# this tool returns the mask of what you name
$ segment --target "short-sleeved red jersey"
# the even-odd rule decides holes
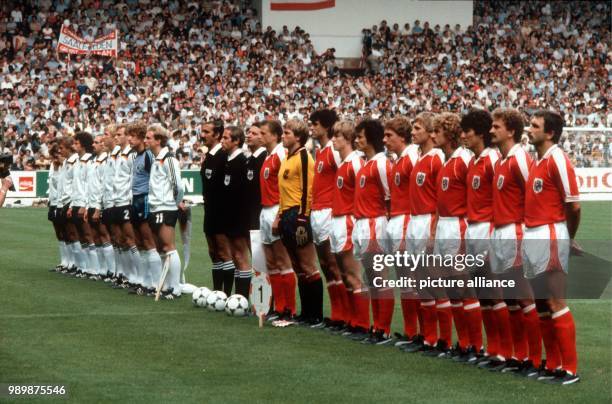
[[[390,196],[389,186],[390,176],[390,163],[383,152],[377,154],[371,159],[367,161],[357,174],[355,190],[354,211],[355,218],[373,218],[387,215],[386,202]]]
[[[532,227],[560,222],[566,220],[564,203],[579,201],[579,192],[574,168],[567,156],[558,145],[553,145],[541,158],[533,163],[530,170],[525,193],[525,226]]]
[[[340,165],[336,171],[336,183],[334,188],[332,206],[332,216],[352,215],[354,210],[355,189],[356,177],[364,163],[359,152],[353,150]]]
[[[499,158],[499,153],[495,150],[491,148],[485,148],[478,157],[471,160],[468,167],[467,182],[467,212],[468,222],[472,223],[483,222],[492,222],[493,218],[493,184],[494,168],[496,163]]]
[[[493,219],[495,227],[500,227],[508,224],[517,223],[523,223],[524,219],[525,186],[532,161],[530,157],[520,144],[515,144],[510,150],[505,158],[500,158],[496,163],[493,181]]]
[[[434,148],[419,157],[410,175],[410,191],[409,195],[411,215],[418,215],[435,213],[437,206],[436,184],[438,173],[445,159],[443,152],[439,148]]]
[[[315,168],[312,193],[313,197],[312,206],[313,210],[323,209],[332,207],[332,203],[334,190],[334,185],[336,178],[336,171],[340,164],[340,158],[339,153],[333,148],[331,140],[324,147],[316,150]]]
[[[404,214],[410,214],[410,201],[409,197],[410,189],[410,175],[418,159],[418,146],[412,144],[407,146],[397,160],[392,164],[391,173],[390,192],[391,202],[390,215],[393,216]]]
[[[450,157],[442,166],[438,174],[437,183],[437,210],[440,217],[465,217],[467,213],[467,178],[468,166],[474,154],[463,147],[458,147]]]
[[[279,204],[278,173],[282,162],[286,157],[286,151],[282,144],[278,144],[269,155],[265,159],[261,168],[260,175],[261,200],[262,206],[267,207],[273,206]]]

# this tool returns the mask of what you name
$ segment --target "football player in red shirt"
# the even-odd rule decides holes
[[[493,228],[493,176],[495,164],[499,157],[499,153],[491,147],[491,132],[492,119],[489,111],[473,109],[461,118],[461,124],[462,133],[461,138],[465,147],[474,153],[475,158],[469,162],[467,177],[467,216],[468,224],[465,235],[466,245],[466,253],[474,257],[480,255],[483,265],[479,267],[475,266],[470,268],[472,276],[492,278],[488,261],[488,255],[490,247],[490,235]],[[467,355],[459,358],[469,363],[481,362],[497,355],[499,343],[499,334],[497,325],[493,318],[492,307],[497,303],[503,302],[503,296],[502,291],[498,289],[493,290],[479,289],[479,295],[483,321],[487,337],[487,350],[485,355],[480,354],[481,347],[478,343],[470,348]],[[480,332],[480,328],[473,331]],[[478,341],[478,334],[474,337]]]
[[[434,147],[432,136],[434,129],[433,125],[435,114],[428,112],[424,112],[417,115],[412,124],[412,142],[419,147],[419,157],[410,175],[409,189],[410,220],[407,227],[407,252],[414,255],[426,253],[430,253],[433,246],[433,239],[437,218],[436,180],[445,158],[441,150]],[[403,352],[434,351],[438,338],[437,310],[436,301],[430,291],[424,289],[418,291],[421,298],[419,313],[421,320],[423,338],[415,338],[412,343],[399,347]],[[426,279],[430,272],[426,265],[416,268],[416,277]],[[450,309],[450,302],[444,302],[440,310]]]
[[[340,155],[341,163],[336,171],[336,179],[332,202],[331,236],[331,250],[335,255],[347,291],[348,303],[347,322],[346,327],[336,327],[337,330],[347,336],[353,333],[367,334],[370,323],[370,305],[367,290],[361,279],[360,266],[353,254],[352,232],[355,220],[353,216],[356,175],[364,164],[360,153],[354,150],[352,145],[355,138],[355,127],[353,123],[348,121],[340,121],[334,124],[332,141],[334,148]]]
[[[541,372],[538,379],[564,385],[576,383],[580,380],[577,370],[576,335],[573,317],[565,301],[565,290],[570,250],[581,251],[574,240],[580,222],[580,213],[579,192],[574,169],[568,157],[558,145],[564,124],[563,119],[558,113],[549,111],[538,111],[532,116],[529,131],[529,142],[535,146],[538,159],[530,168],[525,194],[525,229],[523,247],[523,254],[525,277],[531,280],[538,298],[537,305],[547,358],[547,371]],[[556,365],[561,367],[555,371],[551,371]],[[549,366],[553,359],[555,363]]]
[[[387,204],[390,197],[389,185],[390,163],[385,156],[383,143],[384,131],[383,125],[377,120],[366,119],[357,126],[356,146],[365,156],[366,162],[357,175],[357,183],[355,188],[354,213],[356,220],[353,232],[354,255],[360,259],[369,281],[373,318],[373,330],[369,337],[358,333],[352,334],[351,339],[378,345],[386,345],[393,341],[390,335],[390,329],[394,307],[393,289],[387,287],[373,288],[374,277],[387,277],[386,269],[376,274],[373,270],[373,263],[374,255],[385,253],[385,245],[387,218]]]
[[[452,256],[456,257],[465,254],[465,233],[467,226],[467,186],[466,182],[468,166],[473,156],[471,152],[460,145],[461,126],[459,115],[452,113],[442,113],[435,118],[433,141],[435,146],[445,153],[445,161],[438,174],[437,183],[437,204],[438,220],[435,232],[434,254],[445,257]],[[479,350],[482,343],[480,306],[473,288],[455,288],[451,287],[439,292],[438,307],[447,305],[444,293],[450,297],[450,309],[457,333],[458,341],[453,350],[448,350],[451,337],[451,322],[446,306],[437,312],[442,342],[437,347],[439,357],[457,357],[466,356],[469,346]],[[459,268],[441,266],[441,275],[467,281],[467,274]]]
[[[283,131],[280,121],[268,120],[262,123],[260,127],[263,143],[267,150],[267,154],[259,174],[262,210],[260,216],[260,229],[268,273],[270,279],[274,301],[274,308],[267,319],[272,322],[282,317],[285,321],[296,314],[296,298],[295,291],[297,282],[288,253],[279,236],[272,233],[272,226],[278,213],[279,206],[278,174],[282,162],[286,157],[286,151],[281,142]]]
[[[520,247],[523,237],[524,205],[525,185],[532,160],[522,147],[520,142],[524,127],[523,117],[519,111],[512,109],[496,109],[492,115],[492,143],[498,146],[501,156],[495,165],[493,183],[493,216],[494,228],[491,238],[492,251],[489,256],[492,272],[500,277],[513,280],[517,286],[513,289],[505,288],[504,293],[505,304],[501,303],[494,305],[493,311],[500,333],[500,343],[498,357],[493,359],[483,366],[495,371],[519,373],[529,377],[537,376],[537,369],[541,362],[541,349],[542,343],[538,317],[530,288],[522,273],[522,263]],[[509,341],[505,329],[508,323],[512,338]]]
[[[412,127],[408,119],[400,116],[387,121],[384,126],[384,142],[387,150],[398,157],[392,163],[390,178],[390,216],[387,227],[388,253],[392,254],[398,251],[407,251],[406,244],[407,229],[410,219],[409,181],[411,172],[419,157],[419,147],[411,142],[411,135]],[[404,335],[396,334],[398,340],[394,346],[400,346],[412,343],[413,339],[417,338],[417,321],[420,302],[417,292],[410,288],[401,288],[401,304],[404,323]],[[398,278],[402,277],[406,278],[412,277],[413,273],[408,267],[397,267]]]
[[[348,298],[344,284],[342,280],[338,266],[330,248],[330,240],[333,192],[335,187],[336,171],[341,162],[339,153],[334,150],[331,140],[333,126],[338,120],[336,112],[329,109],[321,109],[312,113],[310,117],[312,138],[318,142],[319,146],[316,150],[315,168],[312,189],[312,209],[310,217],[314,243],[317,251],[320,267],[325,277],[330,300],[331,310],[330,319],[325,318],[324,326],[335,327],[342,325],[349,320],[345,312],[348,311]]]

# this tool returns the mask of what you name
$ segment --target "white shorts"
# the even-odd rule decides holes
[[[332,208],[326,208],[319,210],[312,210],[310,215],[310,219],[313,237],[313,241],[315,245],[319,245],[326,241],[330,238],[331,228]]]
[[[272,235],[272,226],[275,219],[276,219],[279,208],[279,205],[275,205],[270,207],[263,207],[260,214],[260,226],[261,242],[266,245],[269,245],[276,241],[280,239],[280,236]]]
[[[531,279],[547,271],[561,270],[566,273],[568,272],[568,267],[570,251],[570,239],[568,230],[565,222],[560,222],[529,228],[525,228],[522,246],[522,253],[524,273],[526,278]]]
[[[455,217],[439,217],[437,222],[434,246],[434,254],[447,255],[465,254],[465,234],[467,227],[467,222],[465,218]]]
[[[367,218],[357,219],[355,223],[352,236],[354,256],[359,260],[364,253],[384,253],[386,242],[385,243],[387,219],[384,215],[376,218]]]
[[[407,249],[406,241],[407,235],[407,230],[410,220],[410,214],[401,214],[390,218],[387,224],[386,230],[389,250],[388,253],[393,253],[397,251],[406,251]]]
[[[422,215],[415,215],[411,216],[407,228],[407,251],[411,254],[419,254],[425,252],[427,244],[432,232],[432,222],[433,214],[424,214]]]
[[[474,256],[479,255],[488,256],[490,249],[490,239],[493,228],[492,222],[477,222],[475,223],[469,223],[465,233],[466,254]]]
[[[513,268],[517,268],[522,265],[521,248],[521,243],[523,238],[524,224],[509,224],[504,226],[495,228],[491,235],[491,249],[489,256],[491,267],[491,271],[496,274],[502,274]]]
[[[346,215],[344,216],[336,216],[332,217],[331,227],[330,244],[332,253],[337,254],[344,251],[351,250],[353,249],[352,234],[355,222],[352,215]]]

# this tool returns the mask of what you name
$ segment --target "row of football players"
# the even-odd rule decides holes
[[[231,288],[231,279],[251,274],[245,245],[248,229],[259,225],[275,301],[275,312],[270,316],[279,326],[302,322],[314,327],[324,327],[365,343],[384,345],[394,343],[405,351],[456,359],[490,369],[566,384],[578,382],[574,321],[563,297],[570,247],[579,223],[578,191],[572,166],[557,144],[564,124],[560,116],[551,112],[536,113],[528,133],[539,154],[535,163],[519,144],[524,125],[520,112],[506,109],[493,112],[473,111],[462,117],[451,113],[419,115],[412,124],[402,117],[383,123],[373,120],[362,121],[356,127],[350,122],[339,122],[333,110],[316,111],[311,117],[311,131],[302,122],[290,121],[284,127],[272,120],[250,128],[246,138],[250,153],[240,158],[244,134],[236,128],[226,132],[219,121],[202,125],[203,138],[210,150],[202,167],[206,216],[204,230],[209,241],[215,290]],[[512,290],[495,290],[479,294],[472,288],[401,290],[404,333],[394,340],[390,329],[394,307],[393,289],[371,287],[373,254],[403,250],[416,254],[429,250],[439,254],[464,254],[463,244],[471,254],[487,254],[487,266],[478,272],[452,272],[452,268],[419,268],[416,277],[447,275],[462,278],[477,275],[490,279],[512,278],[518,286]],[[330,319],[322,319],[322,281],[315,263],[316,255],[326,280],[331,306]],[[310,131],[318,144],[315,162],[304,148]],[[296,317],[294,269],[297,274],[302,313]],[[451,341],[453,322],[459,338],[454,348]],[[486,351],[483,347],[482,323],[487,337]],[[236,182],[234,193],[222,192]],[[546,349],[546,361],[542,361],[542,341]],[[249,220],[240,216],[241,206]],[[365,282],[361,276],[362,267],[366,273]],[[260,201],[252,199],[259,191]]]
[[[161,294],[168,300],[181,295],[182,270],[180,259],[175,246],[175,226],[180,212],[184,219],[188,211],[182,201],[183,189],[178,161],[167,148],[168,131],[160,125],[147,126],[141,123],[108,127],[103,136],[92,137],[89,133],[79,132],[72,138],[61,138],[50,148],[53,161],[49,175],[49,219],[53,224],[59,244],[61,263],[53,270],[98,280],[103,279],[117,288],[130,288],[130,292],[141,295],[153,293],[162,273],[162,261],[167,260],[168,270]]]

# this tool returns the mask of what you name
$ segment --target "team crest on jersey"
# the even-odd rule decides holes
[[[534,181],[533,186],[533,190],[535,193],[539,193],[542,192],[543,188],[543,180],[540,178],[535,178]]]
[[[247,173],[247,179],[250,181],[252,181],[254,176],[253,170],[248,170]]]
[[[267,166],[264,170],[263,177],[264,175],[264,179],[268,179],[270,171],[270,170]]]
[[[366,183],[366,178],[363,174],[360,178],[360,183],[359,183],[361,188],[364,188]]]
[[[424,183],[426,178],[426,174],[422,172],[418,172],[416,176],[416,182],[418,186],[422,186]]]
[[[472,188],[475,190],[479,189],[480,185],[480,177],[476,175],[475,175],[472,180]]]
[[[231,179],[231,175],[225,175],[224,180],[225,187],[226,185],[227,187],[230,183]]]
[[[505,176],[501,175],[498,177],[497,184],[497,189],[500,190],[502,189],[504,182],[504,177]]]
[[[448,189],[449,183],[449,177],[443,177],[442,180],[441,187],[443,191],[446,191]]]
[[[210,169],[206,169],[205,172],[205,177],[208,179],[210,179],[212,175],[212,170]]]
[[[323,167],[324,165],[323,161],[320,161],[317,165],[317,172],[320,173],[323,171]]]
[[[287,168],[283,173],[283,177],[284,179],[288,179],[289,177],[289,171]]]
[[[394,182],[396,186],[399,186],[400,184],[400,173],[398,172],[395,173]]]
[[[343,177],[339,176],[338,175],[337,182],[337,188],[340,189],[343,187]]]

